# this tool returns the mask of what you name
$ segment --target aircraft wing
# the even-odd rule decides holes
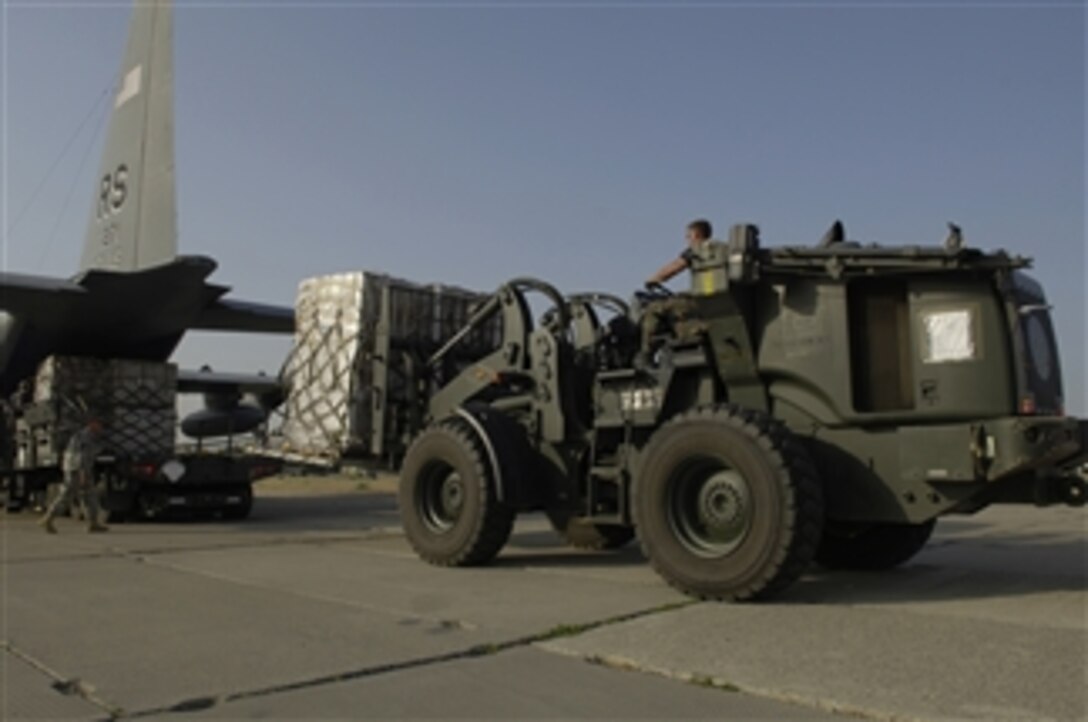
[[[294,329],[294,310],[290,308],[240,301],[221,299],[207,306],[190,328],[201,330],[243,331],[266,333],[292,333]]]
[[[211,393],[235,391],[245,394],[254,394],[259,395],[282,390],[282,382],[278,377],[259,374],[222,373],[204,369],[199,370],[179,370],[177,376],[177,390],[182,393]]]
[[[83,287],[66,279],[11,273],[0,273],[0,311],[16,314],[24,314],[30,312],[41,312],[71,301],[86,293]]]

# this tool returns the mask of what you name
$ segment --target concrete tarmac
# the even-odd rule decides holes
[[[1088,575],[1084,509],[1006,507],[942,521],[931,545],[901,570],[877,574],[813,572],[774,603],[751,605],[698,604],[673,591],[652,572],[634,546],[616,553],[590,553],[567,549],[539,515],[519,519],[513,538],[494,565],[474,569],[439,569],[419,562],[402,536],[390,483],[347,480],[276,480],[260,485],[253,515],[247,522],[172,522],[114,525],[108,534],[87,536],[76,522],[61,520],[57,537],[44,534],[27,513],[0,520],[2,664],[0,719],[202,718],[361,719],[684,719],[1088,720]]]

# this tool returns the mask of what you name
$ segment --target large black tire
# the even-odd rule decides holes
[[[914,556],[925,546],[932,534],[936,524],[936,519],[919,524],[878,524],[865,527],[860,527],[828,523],[825,528],[822,540],[816,555],[816,562],[829,569],[861,570],[872,571],[891,569],[904,563]]]
[[[137,493],[133,510],[131,515],[143,521],[155,521],[160,520],[168,516],[172,510],[168,502],[166,493],[158,490],[143,489]]]
[[[99,485],[99,515],[109,524],[118,524],[137,520],[140,515],[135,494],[128,491],[120,492],[112,491],[105,485]]]
[[[514,510],[497,499],[495,485],[483,446],[473,430],[462,420],[450,420],[430,427],[417,437],[407,452],[402,465],[398,497],[403,527],[410,543],[420,557],[430,563],[442,566],[469,566],[487,563],[495,557],[509,538],[515,515]]]
[[[23,507],[23,501],[15,497],[15,495],[10,491],[6,489],[0,492],[0,501],[2,504],[4,511],[9,514],[18,513]]]
[[[241,498],[241,503],[224,506],[222,512],[222,518],[225,520],[243,520],[249,517],[251,513],[253,505],[253,493],[251,485],[247,484],[238,487],[237,491]]]
[[[547,510],[547,516],[554,530],[570,545],[576,548],[590,550],[612,550],[624,547],[634,539],[635,534],[634,527],[609,524],[595,524],[576,517],[570,511],[563,509]]]
[[[26,504],[25,481],[17,478],[14,475],[6,478],[0,490],[0,499],[2,499],[4,509],[8,514],[20,512]]]
[[[808,454],[783,425],[763,414],[728,405],[692,411],[669,422],[655,433],[645,449],[635,488],[634,512],[639,540],[654,569],[669,583],[683,592],[701,598],[736,601],[770,597],[798,579],[812,561],[821,537],[824,511],[821,485]]]

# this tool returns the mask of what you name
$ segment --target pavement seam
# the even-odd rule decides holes
[[[264,591],[270,591],[302,599],[349,607],[395,618],[399,623],[408,620],[433,623],[445,627],[455,625],[463,629],[476,629],[475,625],[464,620],[452,620],[446,617],[435,617],[414,611],[366,604],[353,599],[311,593],[292,588],[277,586],[249,580],[245,580],[191,567],[163,559],[146,559],[139,555],[129,554],[120,554],[117,558],[126,558],[161,569],[179,573],[195,575],[233,585]]]
[[[198,546],[166,548],[128,549],[109,547],[102,551],[77,551],[65,556],[44,557],[17,559],[5,559],[4,564],[36,564],[46,562],[59,562],[89,559],[114,558],[128,558],[140,560],[143,556],[163,556],[174,554],[211,552],[229,550],[258,549],[275,546],[330,546],[359,541],[372,541],[401,536],[399,529],[394,533],[390,527],[381,527],[350,535],[317,538],[277,537],[265,541],[234,544],[227,543]]]
[[[124,715],[123,708],[106,700],[94,693],[93,686],[78,678],[67,678],[32,656],[27,652],[17,647],[9,640],[0,640],[0,650],[4,651],[33,669],[54,681],[52,688],[60,694],[67,694],[76,696],[107,713],[110,719],[116,719]]]
[[[536,643],[535,648],[554,654],[619,671],[646,674],[698,686],[715,688],[727,693],[743,694],[846,717],[883,722],[927,722],[922,718],[878,711],[842,703],[759,687],[744,685],[721,677],[693,672],[677,671],[645,664],[620,655],[600,654],[587,654],[545,643]]]
[[[115,550],[121,555],[160,556],[173,554],[194,552],[198,553],[228,550],[261,549],[272,546],[329,546],[361,541],[371,541],[403,536],[399,528],[387,527],[377,527],[371,529],[361,530],[356,533],[332,536],[307,538],[293,537],[275,537],[264,541],[233,544],[229,543],[212,544],[177,548],[158,548],[123,550]]]
[[[269,591],[287,595],[300,599],[338,605],[366,611],[391,617],[400,622],[407,620],[434,623],[443,626],[455,625],[465,629],[475,629],[475,625],[463,620],[453,620],[425,615],[413,611],[366,604],[355,600],[332,596],[320,595],[287,587],[276,586],[248,580],[244,580],[157,559],[147,560],[139,557],[135,560],[163,570],[202,577],[232,585],[263,591]]]
[[[244,700],[260,698],[378,676],[386,674],[498,654],[515,649],[531,647],[540,643],[561,637],[573,636],[604,627],[668,612],[701,603],[697,600],[684,600],[678,602],[656,606],[591,622],[557,626],[545,631],[500,642],[478,644],[461,650],[391,663],[369,666],[297,681],[237,692],[214,695],[190,697],[174,704],[125,713],[110,718],[136,719],[181,712],[204,710],[223,704]]]

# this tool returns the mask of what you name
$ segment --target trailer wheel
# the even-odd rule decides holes
[[[515,514],[512,508],[498,501],[495,486],[482,444],[473,431],[463,421],[451,420],[431,427],[420,434],[409,448],[402,465],[399,488],[399,502],[403,526],[408,540],[421,558],[430,563],[443,566],[468,566],[486,563],[495,557],[509,538]]]
[[[222,516],[223,520],[243,520],[249,517],[251,513],[253,504],[253,494],[251,485],[246,484],[238,487],[238,493],[241,497],[241,502],[238,504],[231,504],[223,507]]]
[[[16,497],[13,492],[5,488],[0,496],[5,512],[11,514],[21,511],[23,504],[22,500]]]
[[[119,503],[118,499],[110,499],[108,495],[105,500],[100,497],[99,503],[100,513],[104,515],[105,521],[109,524],[119,524],[138,520],[140,515],[134,496],[128,495],[117,497],[128,503]]]
[[[798,579],[815,555],[823,524],[822,490],[808,453],[782,425],[765,415],[731,406],[710,407],[682,415],[656,431],[644,451],[642,467],[638,473],[633,506],[640,543],[655,570],[671,585],[695,597],[725,600],[743,600],[769,597]]]
[[[166,493],[161,491],[144,489],[138,492],[133,511],[139,519],[147,521],[159,520],[168,515],[171,510]]]
[[[829,569],[860,570],[873,571],[891,569],[904,563],[916,555],[926,544],[934,531],[936,519],[920,524],[877,524],[861,528],[829,523],[825,527],[823,536],[815,558],[819,564]]]
[[[611,550],[623,548],[635,537],[634,527],[611,524],[595,524],[576,517],[569,510],[547,510],[547,516],[554,530],[572,547],[589,550]]]
[[[3,482],[2,487],[3,491],[2,494],[4,510],[8,513],[18,513],[26,504],[27,499],[26,488],[26,478],[21,474],[6,476]]]

